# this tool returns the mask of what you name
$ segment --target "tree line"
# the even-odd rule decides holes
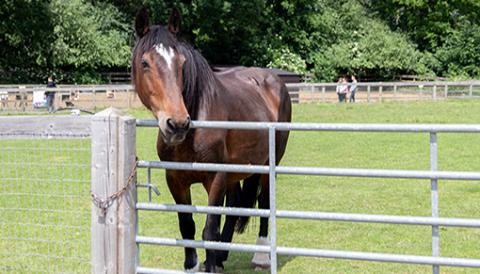
[[[133,21],[137,10],[143,6],[148,7],[153,22],[166,23],[172,7],[178,7],[183,15],[181,37],[196,46],[212,65],[236,65],[274,67],[301,73],[311,74],[314,81],[332,81],[340,74],[353,74],[377,80],[387,80],[401,74],[412,74],[427,77],[438,76],[457,79],[480,78],[480,0],[251,0],[247,1],[203,0],[178,1],[168,0],[2,0],[0,7],[0,83],[44,83],[47,76],[53,74],[62,82],[75,83],[99,83],[106,80],[100,72],[111,71],[128,71],[132,47],[134,43]]]

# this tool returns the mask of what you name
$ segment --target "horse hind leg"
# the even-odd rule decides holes
[[[269,188],[269,178],[267,174],[261,175],[260,179],[261,187],[262,185],[261,191],[258,197],[258,203],[260,209],[270,209]],[[255,253],[252,259],[251,263],[253,267],[257,270],[269,269],[271,264],[270,259],[270,253]],[[270,242],[268,238],[268,221],[269,221],[267,217],[260,217],[260,224],[259,235],[256,242],[257,245],[265,245],[269,246]]]
[[[249,177],[245,178],[243,183],[243,187],[240,186],[240,181],[228,186],[226,198],[226,206],[233,207],[254,208],[256,202],[259,188],[260,174],[254,174]],[[231,242],[235,230],[239,233],[243,233],[248,223],[249,218],[247,217],[232,216],[228,215],[225,222],[222,232],[221,239],[222,242]],[[229,252],[227,251],[217,251],[216,265],[223,268],[223,263],[227,260]]]

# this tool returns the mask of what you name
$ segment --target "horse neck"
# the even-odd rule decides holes
[[[192,119],[196,120],[199,112],[211,107],[214,100],[217,96],[216,95],[219,90],[219,83],[213,71],[210,67],[205,59],[196,51],[192,49],[190,53],[194,61],[194,67],[190,67],[187,71],[192,74],[186,77],[186,96],[185,100],[192,118]]]

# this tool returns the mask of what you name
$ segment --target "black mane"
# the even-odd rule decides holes
[[[216,82],[214,74],[208,63],[202,55],[189,44],[183,41],[179,41],[174,35],[169,32],[166,26],[150,26],[149,31],[141,38],[137,42],[134,49],[132,65],[132,72],[136,71],[136,59],[141,57],[143,53],[149,50],[154,46],[161,43],[166,47],[173,48],[185,56],[186,61],[183,67],[183,90],[182,92],[185,105],[192,120],[196,120],[200,103],[208,101],[213,95],[216,90]],[[132,78],[136,76],[132,73]]]

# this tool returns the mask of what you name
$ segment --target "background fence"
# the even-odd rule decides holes
[[[90,205],[91,200],[89,195],[90,185],[90,117],[20,117],[0,117],[0,273],[88,273],[90,269]]]
[[[55,109],[76,108],[91,111],[108,107],[125,108],[143,106],[131,85],[86,85],[82,86],[60,85],[56,88],[48,89],[43,86],[24,86],[2,85],[0,89],[0,112],[32,112],[45,111],[45,107],[40,102],[45,91],[55,91]],[[448,98],[480,98],[480,81],[466,81],[462,82],[379,82],[357,83],[358,88],[355,101],[362,102],[372,102],[418,100],[440,100]],[[294,103],[331,103],[339,101],[336,94],[336,83],[302,83],[298,84],[286,84]]]
[[[480,81],[463,81],[459,82],[364,82],[357,83],[356,102],[363,102],[401,101],[423,100],[440,100],[450,98],[466,98],[471,99],[476,98],[480,98]],[[316,103],[321,102],[325,103],[338,102],[336,91],[337,83],[301,83],[299,84],[288,84],[288,88],[291,95],[295,102],[302,103]]]
[[[54,107],[58,110],[75,108],[90,111],[94,111],[98,109],[103,109],[107,107],[127,108],[134,107],[141,107],[142,105],[137,95],[133,91],[131,85],[85,85],[81,86],[73,85],[60,85],[55,88],[47,88],[44,86],[0,86],[0,112],[46,112],[46,102],[43,97],[46,91],[51,91],[55,92]]]

